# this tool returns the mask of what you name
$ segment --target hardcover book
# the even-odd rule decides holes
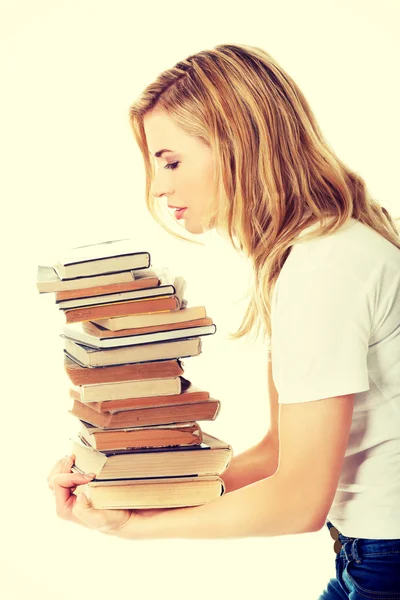
[[[101,243],[72,248],[64,253],[53,266],[60,279],[68,279],[76,277],[112,273],[136,269],[141,269],[150,267],[150,254],[147,252],[138,252],[135,246],[134,240],[126,239],[102,242]]]
[[[224,494],[225,488],[223,480],[217,475],[206,476],[149,478],[141,479],[120,479],[105,481],[92,480],[87,484],[78,486],[73,493],[77,495],[82,492],[88,497],[93,507],[101,509],[138,509],[161,508],[173,508],[203,505],[212,501]],[[73,466],[72,471],[81,473],[82,471]]]
[[[208,434],[203,431],[203,441],[199,446],[160,448],[149,448],[137,450],[101,451],[94,449],[78,436],[71,439],[71,451],[75,456],[75,466],[83,472],[94,472],[97,480],[122,479],[153,477],[199,475],[213,475],[222,473],[231,461],[232,449],[230,445]]]

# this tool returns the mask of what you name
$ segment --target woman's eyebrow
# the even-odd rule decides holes
[[[160,157],[166,152],[174,152],[174,151],[167,149],[163,149],[158,151],[153,155],[156,157]]]

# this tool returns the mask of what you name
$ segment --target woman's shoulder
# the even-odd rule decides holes
[[[290,277],[300,273],[315,272],[316,276],[324,275],[335,277],[335,273],[339,275],[352,277],[364,283],[373,271],[389,273],[391,277],[395,276],[400,277],[400,252],[398,248],[377,232],[354,218],[349,218],[337,231],[309,239],[303,239],[308,232],[317,229],[318,223],[311,226],[301,232],[294,244],[282,270],[282,276]]]

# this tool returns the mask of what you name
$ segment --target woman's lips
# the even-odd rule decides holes
[[[179,208],[174,211],[174,215],[177,220],[179,220],[183,218],[184,213],[186,210],[186,208]]]

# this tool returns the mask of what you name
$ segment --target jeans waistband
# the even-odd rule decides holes
[[[340,552],[344,554],[349,561],[354,559],[358,563],[362,557],[391,553],[400,554],[400,539],[374,539],[349,537],[344,535],[335,527],[338,532],[338,538],[342,545]],[[329,520],[325,523],[329,530],[334,526]]]

